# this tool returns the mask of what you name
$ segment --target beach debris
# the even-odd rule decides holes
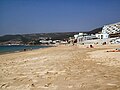
[[[33,87],[35,87],[35,85],[33,84],[30,85]]]
[[[118,49],[106,51],[109,52],[120,52],[120,48],[116,48]]]
[[[49,83],[45,84],[45,87],[49,87],[51,84],[52,83]]]
[[[55,71],[48,71],[44,74],[50,74],[53,75],[51,74],[56,75],[59,73]]]
[[[0,88],[6,88],[10,86],[8,84],[4,84],[0,86],[2,87]]]

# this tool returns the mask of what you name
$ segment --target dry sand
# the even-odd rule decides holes
[[[120,90],[120,52],[105,52],[108,50],[113,49],[120,48],[120,45],[107,45],[103,46],[95,46],[95,48],[86,48],[83,46],[64,46],[52,47],[45,49],[36,50],[23,52],[15,53],[0,55],[0,90]]]

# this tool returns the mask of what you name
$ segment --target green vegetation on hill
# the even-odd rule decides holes
[[[29,44],[27,43],[31,44],[29,43],[34,44],[32,43],[36,44],[37,43],[38,44],[40,39],[47,38],[51,38],[53,40],[62,40],[70,38],[68,37],[73,37],[74,35],[80,33],[78,32],[63,32],[59,33],[45,33],[31,34],[25,34],[19,35],[21,34],[15,35],[8,35],[0,36],[0,44],[4,43],[5,42],[12,42],[10,41],[18,42],[18,41],[22,43],[23,44]],[[102,27],[100,28],[98,28],[88,32],[86,32],[84,33],[90,34],[94,34],[102,31]]]
[[[22,41],[22,43],[25,43],[31,40],[27,38],[22,36],[23,35],[3,35],[5,36],[0,36],[0,42],[13,41]]]
[[[1,42],[14,41],[20,41],[24,44],[31,43],[32,41],[37,42],[42,38],[51,38],[53,40],[62,40],[70,38],[68,37],[73,37],[75,33],[76,34],[80,33],[78,32],[65,32],[63,33],[46,33],[34,34],[30,34],[16,35],[8,35],[0,36],[0,42],[3,43]]]

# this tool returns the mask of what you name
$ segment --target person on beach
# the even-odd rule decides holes
[[[90,45],[90,48],[94,48],[93,45]]]
[[[94,48],[93,45],[88,45],[90,46],[86,48]]]

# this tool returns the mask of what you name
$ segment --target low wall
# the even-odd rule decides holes
[[[91,40],[87,40],[80,42],[77,43],[80,44],[104,44],[102,43],[106,42],[106,44],[110,44],[110,41],[115,38],[109,38],[107,39],[97,39]]]

